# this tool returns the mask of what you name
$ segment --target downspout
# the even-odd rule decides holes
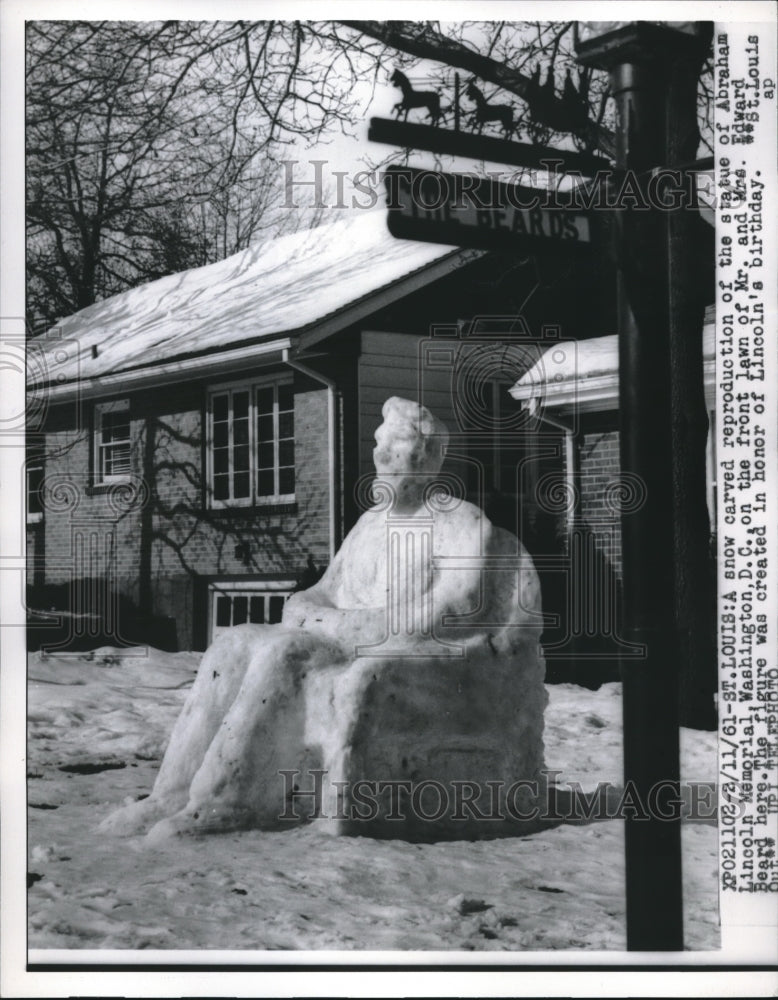
[[[283,349],[282,354],[282,361],[290,367],[298,371],[302,374],[327,387],[328,434],[328,483],[329,505],[329,557],[331,563],[334,558],[337,548],[337,461],[336,393],[337,387],[335,381],[324,375],[291,358],[288,349]]]
[[[566,472],[565,479],[571,497],[575,497],[575,488],[578,471],[576,459],[575,438],[574,427],[569,423],[544,413],[536,411],[534,415],[536,419],[564,432],[565,448],[565,468]],[[569,537],[571,526],[569,521],[567,533]],[[572,517],[577,520],[577,510]]]

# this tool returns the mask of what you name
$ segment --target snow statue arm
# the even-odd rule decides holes
[[[284,608],[282,623],[287,626],[304,629],[337,642],[346,652],[360,644],[378,640],[383,633],[386,617],[384,600],[374,606],[358,605],[355,601],[351,607],[343,599],[343,581],[358,573],[359,563],[372,556],[363,550],[359,543],[360,529],[359,523],[351,532],[319,581],[309,589],[291,595]]]

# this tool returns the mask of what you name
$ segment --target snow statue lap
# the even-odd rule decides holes
[[[531,560],[515,536],[490,524],[480,509],[447,491],[438,477],[448,440],[447,428],[423,406],[394,397],[384,403],[383,422],[376,432],[374,505],[363,514],[317,585],[288,599],[280,626],[236,626],[217,638],[204,655],[199,672],[173,731],[151,796],[120,808],[103,822],[102,828],[122,835],[149,831],[152,840],[176,833],[223,831],[244,828],[278,829],[313,818],[334,833],[410,839],[437,839],[530,832],[538,827],[535,791],[542,802],[544,667],[538,640],[542,628],[538,579]]]

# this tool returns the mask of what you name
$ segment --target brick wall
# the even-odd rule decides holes
[[[580,492],[580,518],[595,534],[600,549],[610,562],[614,571],[621,577],[622,569],[622,559],[620,521],[617,502],[612,495],[613,484],[618,481],[620,467],[619,456],[619,433],[615,428],[592,429],[583,434],[579,452]]]
[[[148,614],[173,618],[179,647],[202,645],[207,583],[214,578],[300,577],[310,555],[320,568],[327,564],[329,543],[327,419],[327,391],[315,383],[295,374],[296,503],[293,509],[280,512],[269,508],[210,509],[205,502],[203,425],[207,388],[204,384],[185,384],[129,396],[134,494],[91,487],[91,426],[75,427],[54,410],[47,435],[45,479],[46,511],[35,533],[44,543],[46,585],[66,584],[74,574],[80,579],[111,579],[111,588]],[[581,520],[593,530],[599,547],[620,577],[622,564],[618,509],[610,491],[619,474],[618,430],[603,422],[585,427],[580,442]],[[104,593],[91,589],[80,598],[84,609],[105,599]],[[29,555],[41,550],[32,534]]]
[[[295,378],[295,505],[280,512],[267,508],[210,509],[206,504],[203,428],[206,386],[193,384],[169,387],[130,396],[132,490],[126,491],[91,486],[91,428],[68,426],[55,410],[51,415],[46,445],[44,536],[46,565],[45,585],[64,585],[75,575],[78,579],[110,581],[109,589],[124,596],[145,614],[173,618],[179,648],[202,645],[203,592],[210,577],[300,576],[310,555],[320,568],[328,561],[328,471],[326,390],[305,379]],[[87,585],[80,600],[85,607],[105,602],[105,590]]]

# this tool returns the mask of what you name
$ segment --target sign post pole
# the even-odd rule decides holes
[[[628,950],[663,951],[683,949],[679,736],[679,644],[674,625],[674,521],[671,347],[668,228],[667,214],[654,206],[647,211],[635,210],[624,197],[612,215],[618,276],[620,453],[622,476],[630,476],[635,502],[622,508],[625,638],[645,648],[645,656],[623,665],[624,768],[625,786],[642,805],[625,816],[627,940]],[[652,169],[667,164],[668,78],[672,59],[685,58],[696,40],[671,29],[643,23],[631,23],[579,44],[578,59],[585,64],[609,70],[617,115],[617,176],[623,196],[625,180],[650,204],[646,185]]]

